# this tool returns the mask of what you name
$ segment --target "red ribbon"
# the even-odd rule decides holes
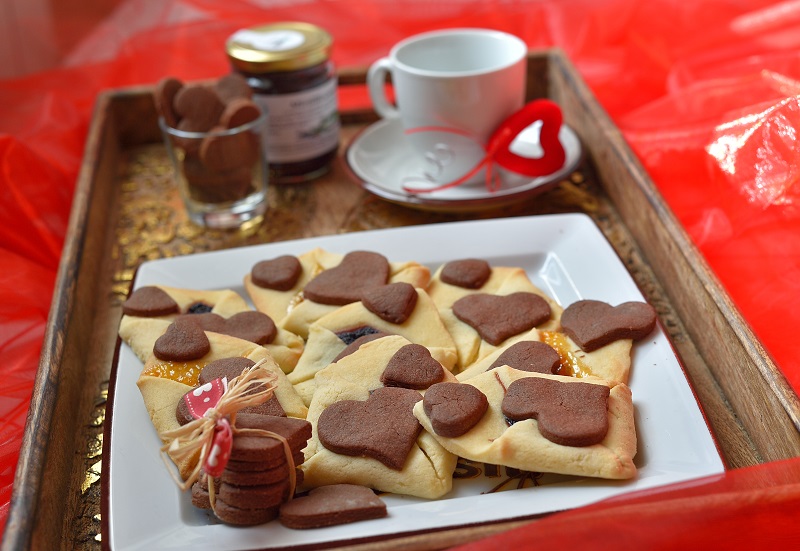
[[[503,121],[493,133],[484,149],[486,154],[476,165],[460,178],[433,188],[415,188],[404,185],[404,191],[411,193],[427,193],[456,187],[466,182],[486,166],[486,187],[489,192],[495,192],[499,187],[499,181],[494,172],[495,163],[503,168],[518,174],[535,177],[552,174],[563,166],[566,154],[559,138],[559,133],[563,120],[562,110],[555,102],[545,99],[533,100]],[[533,158],[519,155],[510,150],[510,146],[521,132],[537,121],[543,122],[540,132],[540,145],[543,151],[542,158]],[[466,132],[453,128],[431,126],[409,129],[405,133],[430,132],[444,132],[458,134],[470,138]]]

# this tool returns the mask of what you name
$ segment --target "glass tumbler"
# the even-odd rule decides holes
[[[159,123],[174,170],[174,174],[190,219],[199,225],[211,228],[228,229],[255,225],[262,221],[267,208],[268,175],[266,149],[267,116],[263,112],[257,119],[237,127],[229,129],[216,127],[207,132],[189,132],[168,126],[163,118],[159,118]]]

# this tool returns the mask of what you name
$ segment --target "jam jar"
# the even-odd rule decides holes
[[[296,183],[310,180],[327,172],[338,150],[340,126],[337,101],[337,80],[334,66],[330,59],[332,39],[329,33],[314,25],[302,22],[284,22],[242,29],[230,36],[226,43],[226,52],[234,70],[245,76],[254,93],[253,99],[268,115],[268,133],[267,156],[271,181],[278,183]]]

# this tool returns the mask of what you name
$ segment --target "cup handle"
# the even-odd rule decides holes
[[[399,118],[399,113],[396,107],[388,102],[385,92],[385,87],[387,76],[391,69],[392,65],[389,58],[381,58],[375,62],[369,67],[367,75],[367,85],[370,97],[375,111],[383,118]]]

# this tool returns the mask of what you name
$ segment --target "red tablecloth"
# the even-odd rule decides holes
[[[800,2],[710,0],[698,3],[681,0],[419,0],[299,3],[193,0],[173,1],[126,0],[73,49],[59,66],[36,74],[0,81],[0,327],[0,417],[0,527],[5,523],[19,448],[85,138],[96,94],[104,88],[153,83],[167,74],[186,80],[214,77],[229,72],[222,44],[238,28],[269,21],[304,20],[326,27],[335,37],[334,61],[340,66],[365,66],[388,51],[393,43],[411,34],[435,28],[477,26],[506,30],[523,38],[532,47],[559,46],[566,52],[644,163],[666,199],[795,389],[800,389],[800,368],[794,331],[800,322],[800,188],[792,187],[800,176],[800,101]],[[512,533],[489,544],[518,545],[520,541],[564,542],[552,536],[601,547],[623,546],[618,534],[598,542],[596,528],[612,525],[639,547],[656,548],[655,542],[719,541],[726,530],[750,532],[768,521],[772,540],[792,533],[786,514],[800,514],[797,463],[790,461],[732,473],[702,486],[701,499],[692,490],[674,489],[675,494],[651,493],[638,505],[619,502],[555,516],[532,529]],[[68,18],[54,21],[54,25],[77,25]]]

